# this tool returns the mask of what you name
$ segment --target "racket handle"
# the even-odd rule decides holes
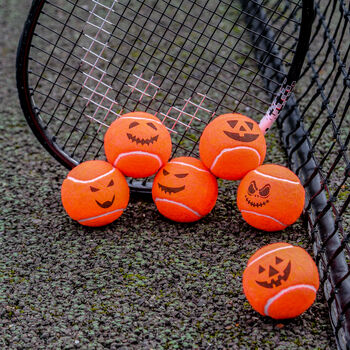
[[[278,93],[274,99],[271,105],[266,113],[259,123],[260,128],[264,134],[270,129],[272,125],[278,117],[281,111],[284,107],[286,103],[294,89],[296,83],[294,80],[291,84],[287,84],[287,78],[285,78]]]

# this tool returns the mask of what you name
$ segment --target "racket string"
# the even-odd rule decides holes
[[[288,2],[281,0],[250,1],[251,9],[244,5],[244,1],[234,3],[222,1],[161,0],[154,4],[148,1],[120,0],[103,1],[99,0],[58,0],[55,4],[47,3],[39,22],[45,33],[38,32],[32,46],[39,53],[32,55],[34,95],[41,96],[37,98],[40,111],[48,112],[47,126],[52,128],[62,146],[79,161],[100,155],[104,132],[110,123],[124,113],[135,110],[144,110],[159,116],[172,132],[175,149],[182,154],[196,154],[199,137],[206,124],[219,113],[235,111],[250,115],[256,119],[264,113],[285,75],[294,52],[298,33],[300,1]],[[45,84],[51,86],[46,94],[42,88]],[[260,14],[252,19],[254,12]],[[290,18],[289,25],[284,22]],[[248,24],[255,21],[253,26]]]

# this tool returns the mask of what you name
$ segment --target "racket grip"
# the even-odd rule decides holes
[[[269,130],[278,117],[281,111],[284,107],[294,89],[296,83],[294,80],[291,84],[287,84],[287,78],[285,78],[278,93],[274,99],[271,105],[266,113],[259,123],[259,127],[264,134]]]

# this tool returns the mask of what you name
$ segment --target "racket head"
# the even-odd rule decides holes
[[[305,29],[305,22],[311,15],[306,13],[312,8],[313,1],[239,1],[232,3],[221,1],[182,1],[164,0],[156,2],[118,1],[109,0],[103,5],[93,0],[58,0],[54,4],[43,0],[34,0],[19,43],[17,59],[17,83],[20,102],[29,125],[40,142],[58,161],[69,169],[85,160],[105,158],[103,150],[103,137],[109,125],[122,114],[136,110],[146,111],[159,117],[170,132],[173,140],[173,156],[198,156],[198,144],[201,133],[213,117],[226,112],[240,112],[258,121],[264,115],[284,79],[290,77],[289,72],[294,72],[294,78],[299,74],[307,45],[298,50],[299,37],[308,38],[310,29]],[[151,182],[147,179],[134,182],[136,191],[150,192]]]

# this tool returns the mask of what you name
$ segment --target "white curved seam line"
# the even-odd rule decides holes
[[[311,285],[301,284],[299,285],[297,285],[289,287],[281,291],[267,301],[265,305],[264,310],[265,315],[269,316],[269,312],[268,314],[269,308],[273,302],[284,294],[287,293],[292,290],[303,288],[309,289],[315,292],[316,294],[317,290],[314,286]]]
[[[289,246],[285,246],[274,249],[263,254],[258,257],[250,262],[247,266],[248,267],[252,265],[254,263],[258,261],[264,257],[268,255],[276,252],[281,250],[293,248],[295,246],[290,245]]]
[[[102,175],[90,180],[80,180],[70,176],[67,177],[67,179],[77,183],[90,183],[101,179],[102,178],[107,176],[113,173],[116,169],[114,167],[113,169]]]
[[[145,155],[150,156],[156,159],[159,163],[159,167],[161,167],[163,163],[159,156],[156,155],[148,152],[138,151],[131,151],[133,152],[128,152],[119,154],[117,158],[115,160],[113,164],[113,166],[117,167],[116,166],[120,159],[126,156],[134,154],[141,155]]]
[[[141,117],[133,117],[129,116],[131,117],[120,117],[119,120],[129,119],[138,120],[144,120],[151,121],[155,123],[163,125],[160,121],[149,118]]]
[[[93,217],[82,219],[77,221],[80,223],[96,219],[112,214],[117,213],[115,212],[123,211],[126,209],[124,208],[120,208],[122,209],[117,209],[113,211],[103,214]]]
[[[201,218],[204,217],[201,215],[200,214],[189,207],[185,205],[182,203],[166,199],[158,198],[156,198],[155,201],[156,202],[158,201],[165,202],[178,205],[188,210],[197,216]]]
[[[227,152],[239,149],[248,149],[253,151],[257,154],[259,161],[259,165],[261,161],[261,159],[260,155],[258,151],[251,147],[242,146],[238,146],[233,148],[228,148],[223,150],[215,157],[214,161],[211,166],[210,169],[211,171],[214,168],[217,162],[222,155]]]
[[[176,161],[170,161],[170,164],[177,164],[187,166],[199,171],[207,173],[211,173],[208,170],[199,168],[193,165],[182,162]]]
[[[259,216],[265,217],[270,219],[276,222],[285,227],[287,227],[287,225],[278,220],[271,216],[264,214],[257,213],[253,211],[250,211],[242,209],[241,212],[244,212]]]
[[[254,170],[254,172],[264,177],[265,177],[276,180],[285,182],[293,184],[300,185],[300,182],[298,182],[294,181],[281,178],[269,175],[262,173],[257,170]]]

